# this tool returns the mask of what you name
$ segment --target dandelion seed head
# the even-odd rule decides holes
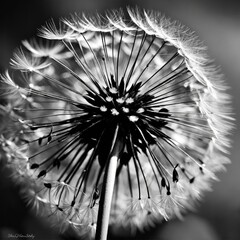
[[[226,155],[230,146],[229,135],[233,127],[231,114],[230,99],[218,70],[212,64],[206,54],[206,49],[191,31],[177,22],[173,22],[158,13],[129,9],[126,16],[121,10],[92,18],[76,15],[61,21],[58,27],[53,21],[48,22],[40,31],[39,37],[46,40],[23,41],[23,46],[13,56],[11,63],[12,69],[1,76],[1,82],[6,85],[9,93],[21,98],[14,107],[15,118],[22,129],[18,137],[21,141],[15,142],[11,139],[15,146],[21,143],[29,148],[13,152],[11,144],[4,143],[12,166],[18,173],[18,177],[32,183],[26,187],[38,189],[37,194],[31,194],[30,203],[38,209],[45,205],[53,219],[58,219],[57,224],[65,229],[70,226],[81,234],[94,236],[96,229],[99,200],[102,193],[102,184],[107,162],[113,150],[113,142],[118,142],[118,156],[116,181],[111,209],[111,224],[120,224],[134,229],[138,228],[143,229],[157,222],[181,216],[185,209],[192,207],[195,199],[199,199],[204,191],[210,189],[211,181],[216,179],[216,172],[222,170],[229,161]]]
[[[102,112],[106,112],[107,110],[106,106],[101,106],[100,109]]]
[[[114,108],[112,109],[111,110],[112,115],[117,115],[115,116],[119,115],[119,111],[118,113],[117,109]]]
[[[135,122],[138,121],[139,118],[137,116],[131,115],[130,117],[129,115],[129,119],[131,122]]]
[[[115,94],[118,92],[117,89],[118,88],[113,87],[109,89],[110,93]]]
[[[126,101],[127,104],[129,104],[133,103],[134,99],[132,98],[127,98]]]
[[[106,100],[107,102],[111,102],[113,99],[112,97],[108,96],[107,95]]]
[[[128,113],[129,113],[130,110],[128,109],[130,108],[124,107],[122,108],[123,112]]]
[[[50,63],[44,60],[41,61],[39,58],[33,58],[35,57],[23,52],[23,49],[20,48],[19,50],[15,52],[11,62],[12,67],[18,70],[24,71],[27,72],[32,72],[36,71],[41,70],[48,67],[50,64]]]
[[[120,104],[124,103],[124,98],[118,98],[117,97],[116,102]]]

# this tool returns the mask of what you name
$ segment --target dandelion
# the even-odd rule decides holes
[[[108,224],[117,224],[135,229],[144,229],[149,225],[181,215],[184,209],[191,208],[195,200],[200,198],[203,191],[210,189],[211,180],[216,178],[215,172],[221,170],[230,160],[225,156],[230,145],[228,136],[232,127],[231,110],[229,106],[230,98],[225,92],[226,88],[219,73],[208,58],[200,41],[190,30],[176,22],[172,22],[158,13],[128,9],[128,14],[124,14],[121,10],[93,18],[77,15],[61,20],[58,29],[53,20],[40,30],[40,40],[24,41],[21,49],[14,54],[11,64],[13,69],[1,78],[7,86],[8,92],[18,96],[21,100],[11,103],[15,121],[22,127],[17,137],[23,146],[28,146],[28,157],[13,158],[9,160],[24,181],[25,191],[29,203],[44,214],[54,219],[54,223],[64,229],[71,227],[80,234],[92,238],[96,235],[96,239],[106,239]],[[45,46],[43,41],[49,41]],[[25,162],[19,165],[19,161]]]

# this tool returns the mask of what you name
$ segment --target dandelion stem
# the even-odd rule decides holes
[[[105,174],[103,184],[102,194],[101,195],[99,207],[97,225],[96,236],[95,240],[106,240],[107,238],[108,227],[110,214],[111,204],[113,192],[116,173],[118,157],[116,156],[112,156],[109,161]]]
[[[115,133],[111,155],[109,158],[106,168],[103,181],[101,197],[100,198],[97,223],[96,235],[95,240],[106,240],[107,238],[108,228],[110,215],[111,205],[114,187],[116,174],[117,166],[121,145],[117,140],[118,126],[115,132]]]

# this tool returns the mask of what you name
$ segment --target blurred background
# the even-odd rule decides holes
[[[229,91],[233,98],[233,104],[236,120],[236,128],[233,134],[233,144],[230,157],[233,164],[227,165],[227,172],[217,174],[220,181],[213,184],[213,191],[205,193],[204,197],[197,207],[195,212],[187,214],[184,221],[176,220],[167,223],[150,230],[143,234],[139,234],[135,239],[186,240],[240,240],[240,144],[239,122],[240,116],[240,103],[239,99],[240,89],[240,4],[234,0],[223,1],[215,0],[163,0],[159,1],[155,0],[101,0],[29,0],[19,1],[9,0],[1,5],[0,24],[0,73],[4,72],[12,55],[12,51],[21,44],[21,40],[28,39],[35,35],[40,27],[49,19],[63,17],[75,12],[103,12],[107,9],[122,7],[127,5],[143,7],[160,11],[173,19],[177,19],[195,31],[209,48],[209,54],[221,68],[231,89]],[[21,233],[34,234],[35,239],[63,239],[49,229],[45,223],[40,221],[28,213],[18,195],[18,190],[6,177],[9,173],[1,168],[0,175],[0,239],[11,239],[10,233]],[[127,234],[117,233],[117,229],[112,229],[109,239],[131,239]]]

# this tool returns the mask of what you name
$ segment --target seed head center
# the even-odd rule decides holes
[[[130,122],[134,122],[138,121],[139,117],[140,114],[144,112],[144,108],[142,107],[138,107],[136,103],[136,101],[137,97],[133,98],[128,96],[130,94],[126,93],[125,95],[120,95],[117,88],[110,88],[104,100],[105,100],[104,105],[100,106],[100,110],[103,116],[106,117],[106,116],[111,117],[121,117],[128,118]]]

